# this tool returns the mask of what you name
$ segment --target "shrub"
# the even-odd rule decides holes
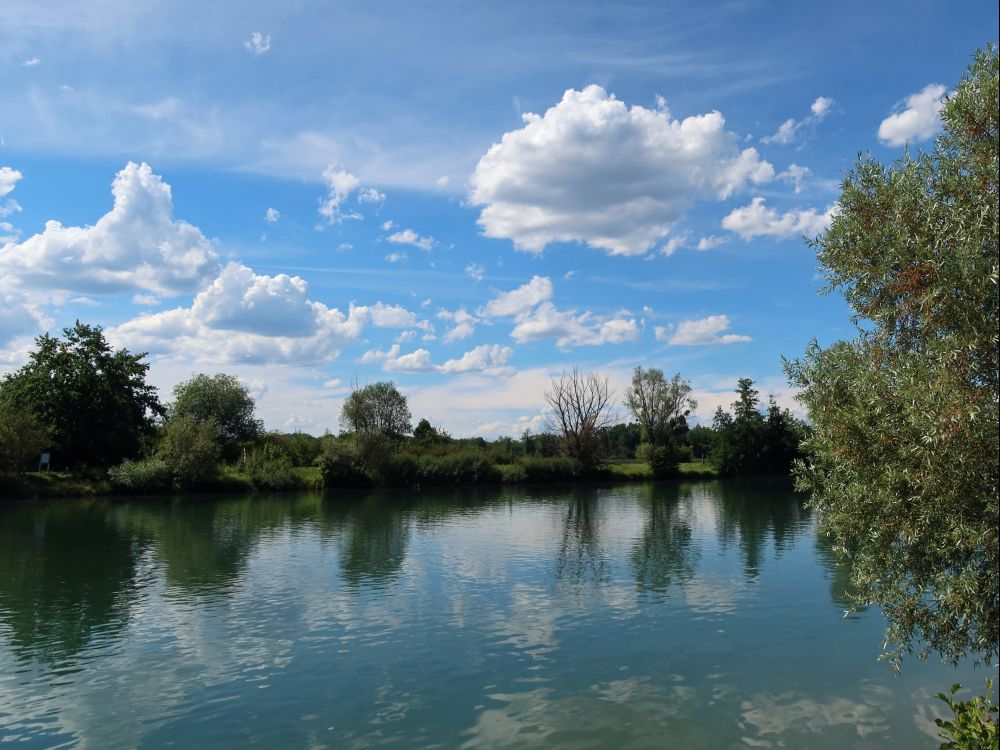
[[[644,442],[637,450],[637,458],[648,463],[654,477],[659,478],[673,477],[678,475],[681,461],[690,460],[691,451],[689,446],[678,446],[673,444],[663,445],[655,445]]]
[[[173,485],[177,487],[186,487],[208,479],[217,472],[220,449],[219,441],[221,433],[217,422],[212,418],[201,421],[190,415],[172,417],[165,423],[156,456],[166,463],[170,471]]]
[[[165,490],[171,485],[172,475],[170,468],[164,460],[155,457],[142,460],[127,460],[108,470],[108,478],[115,487],[126,491],[137,492],[143,492]]]
[[[286,452],[276,445],[269,443],[265,444],[250,451],[241,462],[241,468],[248,477],[252,486],[256,490],[266,489],[271,490],[283,489],[294,487],[297,483],[297,479],[294,473],[292,461]]]
[[[1000,740],[998,732],[997,717],[998,707],[992,701],[993,696],[992,679],[987,679],[987,693],[986,697],[978,696],[968,701],[956,701],[953,697],[961,687],[960,683],[953,685],[949,695],[938,693],[937,697],[947,704],[954,714],[954,720],[935,719],[936,726],[946,731],[939,732],[939,737],[945,740],[940,747],[961,750],[995,750]]]
[[[574,459],[565,457],[554,457],[550,458],[536,458],[526,459],[520,463],[524,476],[524,481],[532,483],[570,481],[580,477],[584,472],[584,467],[580,462]]]
[[[340,487],[363,487],[368,486],[372,483],[370,478],[358,465],[356,454],[350,442],[339,440],[327,440],[317,462],[320,469],[323,486],[327,488]]]
[[[419,482],[431,485],[499,484],[502,480],[501,471],[491,462],[482,456],[471,454],[445,456],[447,457],[425,459],[417,462]]]

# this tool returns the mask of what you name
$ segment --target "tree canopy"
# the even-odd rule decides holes
[[[857,338],[824,349],[814,342],[800,361],[787,363],[787,370],[809,412],[814,431],[806,444],[808,458],[798,469],[800,485],[809,491],[840,551],[851,559],[862,602],[880,604],[888,618],[888,639],[895,657],[917,648],[923,656],[933,650],[954,661],[969,653],[988,663],[997,656],[998,636],[998,305],[998,69],[996,47],[983,49],[942,109],[943,130],[931,153],[905,154],[888,168],[867,156],[846,176],[833,224],[814,244],[829,285],[826,291],[839,290],[856,313]]]
[[[139,454],[143,442],[153,431],[153,419],[164,411],[158,399],[156,389],[144,381],[150,365],[144,362],[145,353],[133,354],[126,349],[114,350],[105,339],[100,326],[91,326],[77,322],[73,327],[64,329],[63,339],[45,334],[36,338],[36,349],[30,354],[28,363],[16,372],[6,375],[0,383],[0,401],[27,411],[48,430],[53,450],[53,461],[58,465],[84,465],[105,467]]]
[[[255,402],[247,387],[234,376],[220,373],[213,376],[198,374],[174,387],[174,400],[169,409],[169,418],[190,417],[199,422],[214,420],[217,427],[221,449],[224,457],[231,459],[235,457],[237,446],[260,435],[263,429],[262,424],[255,416]]]
[[[406,399],[391,381],[381,381],[352,391],[343,404],[340,419],[342,425],[347,431],[368,435],[378,435],[398,438],[408,434],[412,431],[410,411]]]

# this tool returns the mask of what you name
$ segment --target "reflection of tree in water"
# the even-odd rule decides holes
[[[130,603],[136,595],[136,565],[144,544],[135,535],[123,533],[110,522],[106,504],[77,502],[70,504],[22,505],[0,511],[0,620],[9,627],[15,648],[25,649],[30,657],[53,663],[74,657],[99,633],[105,637],[120,633],[127,623]]]
[[[835,551],[833,540],[820,531],[817,535],[815,546],[818,558],[830,582],[830,594],[832,602],[843,610],[853,609],[857,602],[856,596],[859,592],[858,588],[852,583],[852,570],[850,562]],[[868,607],[858,607],[858,611],[865,611]]]
[[[556,563],[556,579],[563,583],[600,582],[608,579],[608,559],[600,540],[599,496],[597,490],[590,488],[576,488],[558,498],[564,505],[564,521]]]
[[[405,559],[410,535],[409,520],[407,511],[412,503],[403,498],[390,493],[380,493],[368,496],[339,510],[345,514],[344,522],[347,528],[346,543],[341,552],[341,563],[344,579],[353,586],[387,582],[397,575]]]
[[[227,594],[243,572],[258,531],[245,517],[243,506],[248,500],[228,501],[202,501],[176,501],[144,509],[132,507],[120,519],[127,524],[140,524],[155,540],[155,556],[162,566],[164,578],[168,585],[186,594],[210,596]]]
[[[630,558],[639,590],[665,594],[670,586],[675,583],[683,584],[693,578],[701,551],[693,546],[692,515],[691,502],[692,494],[690,485],[658,483],[642,487],[638,503],[646,515],[642,535],[633,545]]]
[[[775,554],[779,555],[794,543],[797,536],[808,527],[810,512],[804,507],[802,496],[795,494],[788,480],[748,479],[713,482],[708,488],[718,507],[718,530],[720,545],[724,549],[736,540],[744,558],[745,576],[756,579],[769,538],[773,544]]]

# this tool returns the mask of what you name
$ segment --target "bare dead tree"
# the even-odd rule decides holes
[[[601,460],[600,442],[598,438],[598,431],[611,425],[613,418],[610,408],[612,394],[608,377],[592,372],[582,374],[575,366],[571,372],[564,371],[558,378],[554,377],[550,389],[543,394],[550,408],[549,420],[551,428],[563,436],[567,454],[589,468],[597,465]]]

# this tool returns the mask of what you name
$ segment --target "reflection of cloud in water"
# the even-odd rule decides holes
[[[716,579],[706,576],[699,576],[681,586],[685,602],[698,613],[714,615],[721,615],[730,614],[736,611],[738,601],[746,587],[745,580],[723,579]]]
[[[748,745],[759,747],[784,746],[789,734],[820,734],[832,727],[839,726],[852,730],[862,739],[874,734],[889,731],[888,717],[889,699],[883,691],[864,690],[869,696],[864,703],[838,697],[834,697],[822,702],[792,691],[775,694],[771,693],[759,693],[740,703],[741,717],[740,727],[745,730],[750,729],[755,735],[743,738]]]
[[[465,750],[478,748],[621,747],[658,749],[668,746],[691,748],[712,747],[710,729],[689,719],[697,703],[695,689],[681,684],[656,685],[649,676],[636,675],[625,679],[592,685],[575,695],[559,695],[556,690],[546,687],[515,693],[494,693],[488,698],[502,705],[483,710],[466,734],[472,736],[461,747]]]
[[[524,584],[516,584],[512,587],[510,609],[506,616],[499,614],[494,615],[492,631],[504,639],[500,642],[509,644],[534,656],[541,656],[559,647],[556,636],[557,622],[563,612],[544,589]]]

